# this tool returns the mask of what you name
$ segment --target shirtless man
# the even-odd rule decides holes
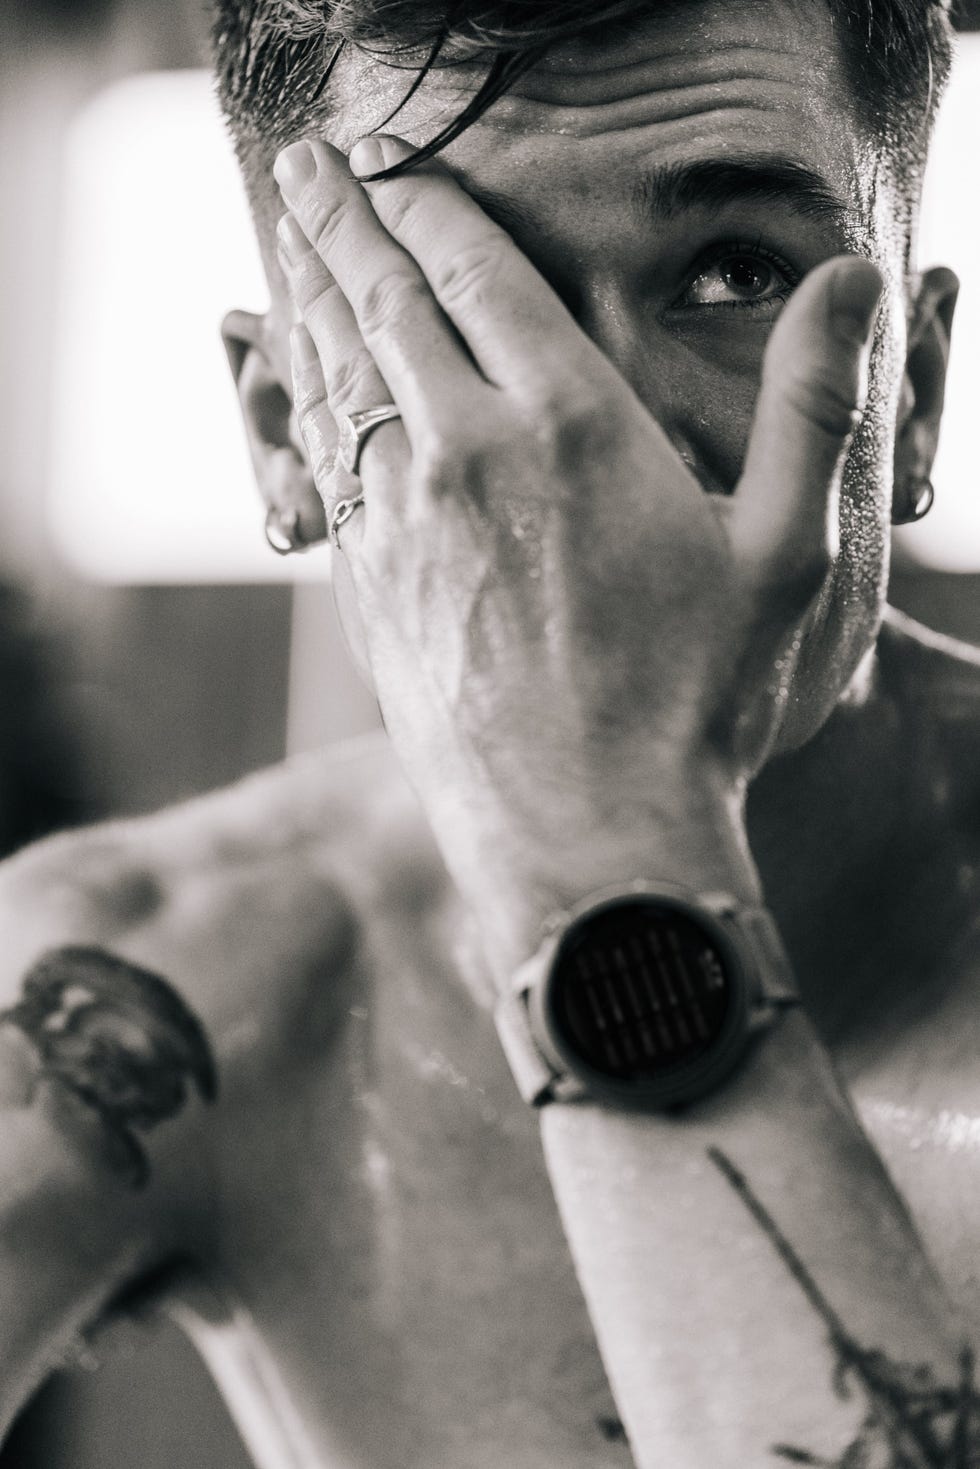
[[[393,110],[434,37],[407,2],[373,26],[351,2],[340,20],[355,40],[414,45],[393,61],[345,45],[323,90],[322,6],[223,2],[217,31],[219,78],[245,162],[273,298],[267,318],[229,317],[228,339],[272,534],[287,545],[322,536],[339,500],[365,497],[338,526],[337,582],[352,646],[375,680],[389,735],[282,768],[180,809],[43,843],[3,869],[1,1404],[5,1422],[54,1361],[136,1289],[151,1290],[197,1340],[261,1469],[470,1469],[567,1467],[980,1464],[972,1349],[980,1320],[973,1205],[977,1108],[978,655],[884,610],[889,522],[921,509],[937,435],[956,281],[906,268],[921,156],[945,64],[944,21],[933,5],[696,0],[673,7],[554,4],[556,44],[420,171],[361,186],[375,164],[350,148]],[[770,1026],[728,1081],[682,1112],[665,1114],[584,1098],[526,1108],[494,1033],[493,1004],[553,910],[641,876],[768,905],[789,952],[804,1003]],[[444,56],[398,116],[400,138],[426,142],[474,97],[493,57],[455,50],[477,8],[460,4]],[[354,477],[334,465],[335,419],[392,400],[403,414],[373,433]],[[385,140],[386,166],[412,150]],[[519,25],[503,4],[482,18]]]

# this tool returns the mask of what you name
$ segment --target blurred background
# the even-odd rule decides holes
[[[51,830],[108,815],[142,811],[208,789],[294,752],[377,726],[376,709],[349,666],[332,610],[327,552],[281,560],[268,551],[217,329],[221,312],[233,304],[262,309],[264,290],[233,162],[209,93],[203,0],[3,0],[0,27],[0,856]],[[980,644],[980,516],[974,422],[980,398],[980,208],[976,158],[980,134],[980,0],[960,5],[961,53],[927,188],[920,263],[949,262],[964,280],[933,516],[897,539],[891,600],[930,625]],[[205,1373],[172,1327],[136,1321],[115,1335],[107,1351],[59,1372],[22,1419],[0,1459],[0,1469],[171,1469],[248,1469],[244,1454]]]

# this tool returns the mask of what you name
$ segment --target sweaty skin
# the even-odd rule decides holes
[[[890,495],[900,371],[907,343],[902,241],[888,222],[889,191],[855,122],[825,11],[819,6],[802,23],[796,6],[777,4],[757,7],[700,6],[652,29],[647,45],[618,45],[600,70],[590,55],[554,60],[447,150],[446,161],[557,290],[587,332],[635,390],[709,492],[730,493],[741,470],[765,346],[780,299],[699,310],[678,303],[712,250],[723,243],[762,253],[786,291],[823,259],[846,252],[865,253],[883,271],[887,282],[864,422],[851,447],[842,511],[841,553],[820,615],[808,639],[787,711],[786,747],[808,737],[835,703],[873,637],[888,564],[881,520]],[[761,154],[805,162],[841,201],[840,213],[795,210],[769,198],[743,199],[727,208],[681,207],[664,216],[641,182],[648,171],[708,159],[757,158]],[[336,77],[343,124],[329,136],[343,151],[386,115],[403,94],[403,77],[352,58]],[[427,139],[467,88],[466,78],[454,74],[426,85],[391,125],[411,143]],[[264,340],[282,382],[289,384],[287,332],[292,313],[277,264],[269,264],[274,303]]]
[[[140,1272],[189,1253],[195,1272],[169,1284],[159,1302],[196,1340],[262,1467],[461,1465],[490,1469],[505,1455],[534,1469],[630,1465],[543,1168],[536,1121],[520,1101],[494,1035],[489,981],[471,955],[468,927],[413,798],[382,737],[370,737],[328,757],[294,763],[179,810],[113,829],[112,839],[76,834],[32,850],[2,869],[0,903],[15,937],[6,963],[22,971],[41,947],[82,938],[170,976],[210,1033],[224,1087],[201,1129],[172,1140],[179,1159],[204,1148],[211,1179],[165,1177],[181,1219],[177,1242],[156,1243]],[[763,869],[781,927],[788,931],[808,1010],[821,1016],[865,1127],[909,1202],[928,1249],[969,1319],[980,1325],[975,1269],[975,1199],[980,1153],[965,1142],[968,1118],[980,1133],[980,1094],[973,1057],[980,1038],[976,960],[956,893],[956,867],[978,866],[977,826],[960,837],[941,824],[928,837],[932,874],[916,869],[922,920],[949,940],[925,956],[907,943],[910,923],[894,896],[895,867],[861,865],[861,847],[841,873],[840,985],[830,997],[811,982],[823,976],[819,912],[809,931],[783,899],[775,867]],[[833,867],[855,830],[819,790],[796,807],[811,863]],[[112,898],[131,870],[158,872],[165,899],[154,918],[122,922]],[[958,662],[923,647],[924,664],[948,691]],[[828,765],[854,732],[845,718],[819,740]],[[101,881],[80,899],[74,879],[79,865],[101,868]],[[893,736],[878,738],[871,753],[885,765],[900,758]],[[854,987],[871,1013],[840,1018]],[[859,955],[883,954],[873,991]],[[851,905],[846,890],[862,882],[862,902]]]
[[[0,874],[0,908],[10,916],[2,993],[8,1005],[43,948],[94,943],[168,978],[207,1028],[223,1079],[220,1101],[202,1118],[168,1134],[171,1153],[207,1166],[158,1170],[179,1217],[175,1234],[140,1257],[140,1271],[188,1255],[195,1271],[162,1297],[205,1352],[262,1469],[489,1469],[507,1461],[528,1469],[625,1469],[632,1457],[623,1440],[544,1170],[536,1122],[520,1102],[492,1031],[490,983],[417,803],[383,740],[371,740],[106,835],[78,834],[26,854]],[[555,63],[454,146],[450,162],[497,213],[649,407],[710,490],[727,492],[738,471],[773,307],[723,308],[706,318],[676,305],[716,240],[765,241],[800,274],[841,250],[868,249],[888,279],[865,427],[851,451],[841,561],[791,699],[784,751],[753,784],[748,807],[749,844],[812,1015],[845,1075],[867,1130],[908,1200],[930,1251],[973,1323],[980,1324],[975,1272],[974,1154],[944,1147],[943,1116],[980,1117],[975,933],[978,838],[975,746],[980,700],[978,656],[890,616],[876,643],[892,457],[905,461],[930,430],[921,380],[914,434],[895,433],[906,337],[899,241],[868,214],[874,180],[855,131],[822,12],[775,5],[708,8],[660,22],[630,65]],[[639,226],[628,197],[638,164],[758,151],[761,141],[804,160],[865,217],[854,230],[756,201]],[[275,305],[267,322],[234,321],[246,343],[240,377],[260,483],[287,446],[262,440],[260,408],[287,390],[289,303],[265,233]],[[149,914],[122,916],[112,896],[133,871],[153,876],[161,901]],[[387,112],[405,78],[371,72],[389,88],[344,124],[343,147]],[[434,82],[397,129],[425,136],[444,93]],[[933,369],[942,349],[928,283],[920,317]],[[365,77],[353,60],[337,79],[352,97]],[[102,877],[83,893],[79,876],[100,862]],[[310,489],[297,457],[297,497]]]

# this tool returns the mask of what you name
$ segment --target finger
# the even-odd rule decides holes
[[[278,156],[274,170],[285,201],[296,221],[350,304],[363,339],[404,416],[407,434],[414,447],[439,420],[450,403],[459,414],[461,394],[481,382],[470,359],[432,294],[417,264],[392,238],[379,221],[362,186],[352,178],[344,156],[321,140],[293,145]]]
[[[457,328],[485,378],[499,386],[517,385],[522,388],[539,379],[549,384],[592,369],[599,354],[550,285],[510,237],[471,198],[442,163],[433,159],[411,172],[365,184],[373,208],[389,234],[417,261],[438,302]],[[411,156],[411,147],[395,137],[362,138],[350,155],[350,166],[355,174],[369,174],[391,166]]]
[[[872,326],[883,285],[881,274],[867,260],[851,257],[825,262],[804,279],[777,321],[766,353],[762,383],[744,468],[731,508],[730,529],[736,553],[745,565],[754,562],[760,578],[785,582],[812,571],[821,582],[834,544],[840,473],[853,430],[864,408]]]
[[[336,425],[327,403],[322,370],[316,345],[305,324],[299,323],[292,328],[290,335],[290,352],[294,410],[302,437],[307,449],[317,491],[323,503],[328,535],[334,540],[333,517],[338,505],[345,499],[359,493],[355,482],[340,466],[336,454]],[[351,534],[358,534],[355,526]]]
[[[343,497],[346,488],[337,459],[337,428],[327,402],[322,370],[315,342],[304,324],[298,324],[292,328],[290,335],[290,353],[294,411],[301,436],[307,451],[316,489],[323,503],[328,519],[336,502]]]
[[[302,322],[291,332],[291,357],[295,412],[310,458],[315,481],[329,517],[337,502],[357,492],[359,479],[367,479],[374,498],[388,503],[388,491],[396,481],[406,477],[411,454],[403,425],[396,419],[375,429],[363,448],[357,477],[347,473],[337,459],[338,427],[345,415],[392,400],[391,394],[361,336],[350,307],[294,220],[286,215],[278,230],[280,261]]]

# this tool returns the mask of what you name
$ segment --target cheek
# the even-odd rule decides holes
[[[744,332],[737,341],[677,341],[655,356],[653,379],[647,386],[651,407],[684,457],[691,457],[693,469],[706,491],[731,495],[741,474],[752,425],[760,383],[767,332],[756,330]]]

